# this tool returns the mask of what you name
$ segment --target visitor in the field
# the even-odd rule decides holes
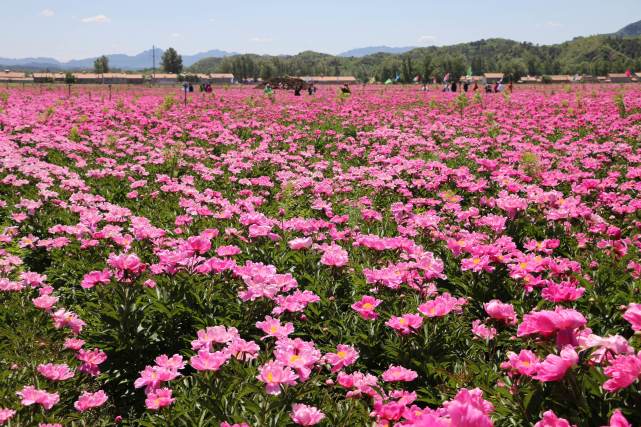
[[[467,93],[469,89],[469,85],[468,81],[465,81],[463,85],[463,90],[466,94]]]
[[[453,81],[451,85],[451,92],[456,93],[457,91],[457,85],[456,81]]]
[[[345,83],[343,87],[341,89],[342,94],[346,94],[347,95],[351,94],[351,91],[347,83]]]

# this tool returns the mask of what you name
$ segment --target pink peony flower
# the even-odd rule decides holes
[[[190,362],[191,366],[195,369],[199,371],[218,371],[222,365],[223,365],[231,358],[231,353],[218,351],[211,353],[207,350],[200,350],[196,356],[191,357]]]
[[[295,385],[298,378],[298,375],[289,367],[284,365],[282,362],[274,360],[275,361],[270,361],[259,367],[259,374],[256,378],[265,384],[266,393],[273,395],[281,394],[280,385]]]
[[[270,316],[266,316],[264,321],[260,321],[256,323],[256,327],[262,330],[266,335],[260,339],[265,339],[268,337],[273,337],[277,339],[285,338],[290,334],[294,332],[294,328],[293,323],[289,322],[282,326],[279,319],[273,318]]]
[[[386,382],[410,382],[416,379],[418,375],[415,371],[399,366],[392,365],[381,375],[382,379]]]
[[[496,328],[486,326],[485,324],[481,323],[479,319],[473,321],[472,326],[472,333],[476,336],[483,339],[487,340],[491,340],[496,336],[497,332]]]
[[[545,382],[551,382],[563,379],[567,371],[572,367],[577,365],[578,361],[578,355],[574,349],[570,346],[566,346],[561,351],[559,356],[552,354],[548,355],[543,361],[539,363],[536,369],[536,375],[532,378]]]
[[[542,419],[533,426],[536,427],[576,427],[572,425],[566,420],[558,417],[553,411],[549,410],[544,413]]]
[[[363,319],[368,320],[372,320],[377,318],[378,314],[374,310],[383,302],[371,296],[365,295],[358,301],[351,305],[351,308],[357,312]]]
[[[337,245],[333,244],[333,245],[327,247],[324,251],[320,261],[324,265],[335,267],[340,267],[345,266],[348,262],[348,254],[346,250]]]
[[[12,409],[4,408],[0,408],[0,425],[3,425],[15,415],[16,411]]]
[[[359,355],[358,351],[354,347],[346,345],[340,344],[337,347],[337,353],[327,353],[324,357],[324,361],[332,365],[331,372],[335,373],[339,371],[345,367],[353,364],[358,359]]]
[[[637,304],[631,303],[628,307],[623,315],[623,318],[628,321],[631,325],[634,331],[641,331],[641,304]]]
[[[35,404],[41,405],[44,409],[48,410],[52,408],[60,399],[58,393],[49,393],[43,390],[39,390],[32,386],[25,386],[22,390],[16,393],[21,399],[21,403],[25,406],[29,406]]]
[[[293,239],[288,242],[288,246],[293,250],[301,250],[310,248],[312,245],[312,239],[308,237],[306,238],[297,238]]]
[[[406,314],[401,317],[393,316],[386,322],[386,325],[398,331],[403,335],[409,334],[415,331],[422,326],[423,320],[421,316],[414,314]]]
[[[296,424],[304,426],[310,426],[315,425],[321,422],[325,417],[324,413],[317,408],[313,406],[309,406],[304,404],[293,404],[292,407],[291,418]]]
[[[70,369],[68,365],[64,364],[56,364],[49,363],[38,365],[37,370],[42,376],[52,381],[61,381],[69,379],[74,376],[74,371]]]
[[[604,370],[605,375],[609,378],[603,385],[603,389],[610,392],[614,392],[629,386],[641,376],[641,357],[634,355],[620,355],[615,358],[608,367],[607,366]]]
[[[109,284],[111,280],[111,272],[107,269],[100,271],[92,271],[84,275],[83,279],[80,284],[82,288],[86,289],[90,289],[99,284]]]
[[[484,304],[484,308],[487,313],[490,317],[494,319],[503,321],[509,324],[516,324],[517,318],[515,311],[512,305],[510,304],[503,303],[499,300],[494,299]]]
[[[616,409],[613,413],[611,417],[609,422],[609,426],[604,426],[607,427],[632,427],[632,426],[628,421],[622,414],[620,409]]]
[[[74,404],[75,409],[80,412],[84,412],[93,408],[99,407],[103,405],[108,399],[107,395],[102,389],[94,393],[88,392],[83,392],[78,399]]]
[[[175,398],[172,398],[172,390],[167,388],[160,388],[152,391],[148,393],[145,402],[147,409],[154,410],[158,410],[164,407],[171,405],[175,400]]]

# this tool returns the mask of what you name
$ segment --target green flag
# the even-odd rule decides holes
[[[468,66],[467,71],[467,76],[471,76],[473,75],[472,72],[473,74],[472,67],[470,66]]]

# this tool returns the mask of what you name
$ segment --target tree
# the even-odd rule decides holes
[[[412,61],[410,55],[405,55],[402,60],[401,69],[401,79],[403,83],[412,83],[414,76],[414,71]]]
[[[430,82],[433,74],[434,69],[431,56],[425,55],[422,62],[421,67],[421,78],[422,82],[426,84]]]
[[[163,53],[161,63],[162,67],[166,72],[171,73],[180,74],[183,69],[183,64],[181,55],[178,54],[176,50],[170,47]]]
[[[94,67],[95,73],[100,74],[108,73],[109,71],[109,58],[104,55],[102,55],[94,61]]]

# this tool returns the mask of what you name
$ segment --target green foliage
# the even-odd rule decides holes
[[[174,48],[170,47],[163,54],[161,60],[162,69],[169,73],[180,74],[183,69],[183,64],[182,57],[177,52]]]
[[[94,69],[95,73],[100,74],[108,73],[109,71],[109,60],[107,56],[103,55],[102,55],[94,61]]]

